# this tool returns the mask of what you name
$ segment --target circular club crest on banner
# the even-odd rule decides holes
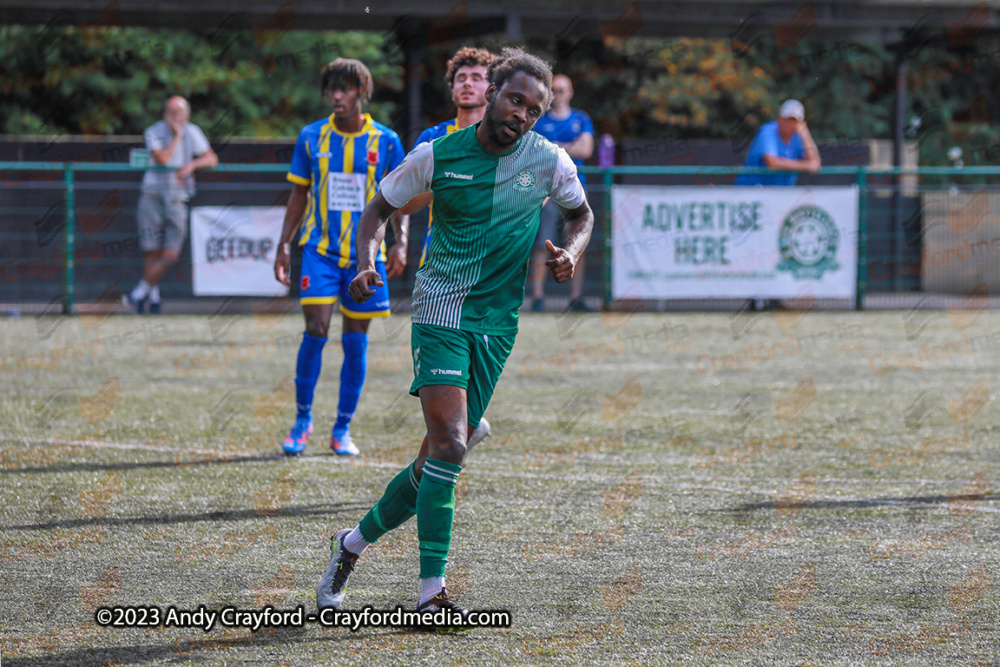
[[[837,270],[836,256],[839,232],[830,215],[822,209],[815,206],[802,206],[791,211],[783,222],[779,232],[778,242],[782,260],[776,268],[780,270],[792,272],[796,279],[819,279],[826,270]]]

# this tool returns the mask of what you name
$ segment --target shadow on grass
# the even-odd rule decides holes
[[[79,472],[119,471],[178,467],[184,469],[192,467],[226,464],[285,460],[290,458],[280,453],[253,455],[228,455],[223,452],[217,452],[210,450],[178,450],[177,454],[186,457],[198,456],[202,459],[179,460],[177,455],[173,461],[102,463],[88,463],[84,462],[19,468],[0,468],[0,475],[5,474],[68,473]]]
[[[40,656],[9,658],[5,665],[24,667],[39,667],[51,665],[88,665],[161,663],[166,659],[181,660],[185,658],[197,660],[207,659],[206,652],[210,655],[238,647],[256,648],[271,647],[305,640],[303,636],[306,632],[305,628],[284,628],[265,635],[261,633],[226,637],[209,634],[196,638],[180,638],[168,644],[151,644],[104,648],[84,648],[67,651],[46,653]],[[343,636],[309,637],[307,641],[343,641]]]
[[[807,509],[825,509],[856,508],[878,506],[893,506],[916,507],[925,506],[927,509],[951,502],[990,502],[1000,499],[999,494],[981,495],[949,495],[915,496],[896,498],[879,498],[811,501],[796,504],[796,508]],[[744,504],[733,508],[717,509],[710,511],[724,513],[745,513],[775,508],[775,501]]]
[[[205,522],[238,522],[271,517],[284,518],[314,516],[333,516],[339,514],[364,512],[371,508],[371,502],[345,503],[300,505],[288,505],[275,512],[261,512],[255,509],[222,510],[197,514],[170,514],[155,516],[121,518],[113,517],[102,517],[90,519],[71,519],[37,523],[0,526],[0,530],[40,530],[80,528],[97,525],[105,527],[120,526],[166,525]]]
[[[347,648],[358,642],[362,643],[369,639],[392,637],[407,643],[410,637],[415,642],[438,635],[404,629],[386,632],[368,628],[353,632],[345,628],[339,630],[331,628],[322,634],[311,633],[305,627],[283,628],[236,636],[213,633],[201,636],[179,638],[168,644],[151,644],[104,648],[90,648],[59,652],[50,652],[40,656],[8,658],[4,665],[11,667],[48,667],[52,665],[90,665],[163,663],[164,659],[206,661],[219,652],[226,652],[225,658],[240,660],[239,656],[228,653],[231,649],[247,648],[254,649],[284,647],[317,642],[337,642],[338,646],[332,648],[331,652]],[[367,646],[349,656],[355,658],[362,657],[369,653]],[[378,648],[373,649],[377,656]]]

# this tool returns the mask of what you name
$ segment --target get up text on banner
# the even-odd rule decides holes
[[[205,206],[192,208],[190,218],[193,273],[193,293],[197,296],[285,296],[289,290],[274,278],[273,266],[285,211],[284,207]]]

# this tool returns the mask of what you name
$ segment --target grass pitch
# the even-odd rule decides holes
[[[514,626],[446,637],[367,627],[356,632],[313,625],[262,630],[98,627],[93,610],[103,606],[314,609],[316,582],[328,562],[330,534],[357,521],[416,450],[423,432],[418,401],[406,394],[411,377],[407,316],[372,323],[368,379],[352,432],[364,455],[356,461],[337,459],[326,446],[336,406],[340,351],[332,331],[314,408],[316,430],[304,457],[281,457],[278,444],[294,417],[294,372],[302,316],[21,318],[1,320],[3,385],[0,389],[3,593],[0,657],[4,665],[251,664],[271,665],[396,664],[852,665],[857,664],[997,665],[1000,616],[997,498],[1000,409],[992,398],[1000,379],[1000,319],[994,312],[524,315],[518,341],[487,413],[494,433],[471,454],[461,477],[448,583],[466,608],[510,610]],[[345,608],[415,606],[419,592],[415,520],[369,549],[352,576]]]

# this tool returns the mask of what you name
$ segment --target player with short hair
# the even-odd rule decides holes
[[[339,530],[332,539],[332,557],[317,589],[317,606],[340,608],[350,573],[366,547],[416,514],[418,518],[421,589],[418,611],[450,610],[464,613],[447,595],[444,570],[450,548],[456,484],[464,462],[467,439],[485,411],[515,340],[531,250],[543,201],[550,196],[563,208],[566,248],[549,245],[548,268],[560,284],[571,279],[590,238],[594,218],[573,162],[564,150],[530,130],[551,103],[551,71],[547,63],[519,49],[505,49],[488,70],[487,106],[482,122],[416,148],[383,182],[381,190],[364,210],[358,232],[358,274],[349,289],[358,302],[370,298],[384,281],[375,268],[375,256],[383,238],[386,221],[416,194],[433,191],[437,220],[428,259],[417,273],[413,299],[411,343],[415,377],[410,392],[421,400],[427,432],[416,459],[391,481],[382,497],[354,529]]]
[[[390,276],[399,275],[405,269],[408,217],[400,215],[393,218],[396,242],[390,252],[390,272],[386,273],[384,245],[379,247],[373,266],[383,280],[373,299],[360,303],[351,298],[347,288],[356,274],[355,238],[361,213],[378,191],[381,180],[403,160],[403,147],[397,134],[362,111],[362,105],[370,100],[374,86],[371,74],[363,62],[338,57],[321,71],[321,92],[332,107],[332,116],[307,125],[298,136],[287,178],[293,185],[286,212],[274,267],[276,280],[289,286],[290,242],[301,220],[305,222],[298,239],[302,250],[300,296],[306,327],[298,355],[296,374],[297,418],[282,446],[285,453],[293,456],[303,452],[312,429],[311,409],[334,303],[340,300],[343,324],[341,340],[344,352],[337,418],[332,430],[330,446],[337,455],[359,455],[348,429],[361,394],[366,374],[367,331],[372,318],[390,316],[389,293],[383,282]]]
[[[430,142],[481,121],[485,112],[488,67],[496,59],[497,55],[485,49],[465,46],[459,49],[447,63],[445,78],[451,90],[452,100],[457,109],[457,117],[426,129],[420,134],[413,147]],[[429,204],[427,223],[418,267],[422,267],[425,263],[433,232],[434,211],[432,193],[426,193],[416,197],[399,211],[404,214],[412,214]],[[490,433],[490,423],[483,417],[468,443],[469,450]]]

